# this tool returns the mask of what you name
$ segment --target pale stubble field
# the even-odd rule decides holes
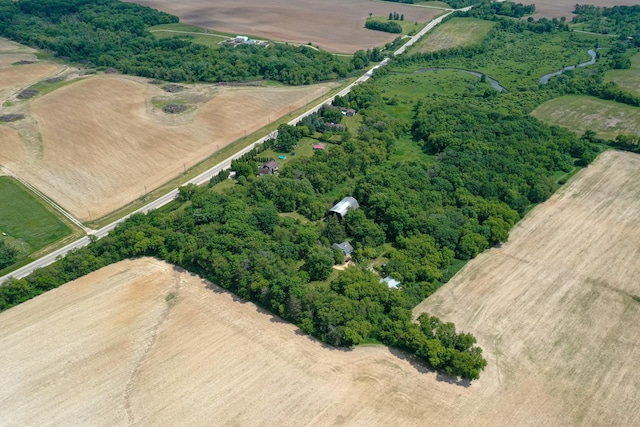
[[[152,105],[152,98],[166,99],[169,94],[141,79],[122,76],[98,76],[85,78],[34,100],[23,108],[28,119],[0,129],[9,136],[0,140],[0,163],[37,188],[81,220],[97,219],[133,201],[168,181],[227,145],[327,93],[336,83],[319,84],[301,87],[271,87],[190,86],[181,96],[198,98],[198,108],[192,112],[174,116],[165,113]]]
[[[0,314],[0,357],[3,361],[0,383],[0,424],[8,425],[130,424],[143,425],[405,425],[478,426],[549,425],[638,425],[640,421],[640,375],[635,362],[640,359],[640,302],[633,298],[640,294],[640,155],[607,151],[545,203],[537,206],[512,232],[508,243],[481,254],[441,289],[415,309],[416,315],[424,309],[476,335],[489,363],[479,380],[470,385],[458,385],[384,346],[365,346],[345,351],[324,346],[292,326],[190,274],[148,257],[112,265]]]

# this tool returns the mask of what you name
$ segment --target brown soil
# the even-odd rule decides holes
[[[430,8],[367,0],[301,0],[293,2],[288,0],[253,0],[240,3],[235,0],[219,0],[214,2],[206,0],[189,0],[178,2],[170,0],[137,0],[133,2],[168,12],[180,17],[182,23],[191,24],[224,32],[248,35],[279,41],[305,43],[310,42],[328,51],[346,53],[352,53],[358,50],[381,46],[395,39],[398,35],[365,29],[364,24],[370,13],[376,16],[385,16],[394,11],[403,15],[407,21],[427,22],[444,11]]]
[[[634,361],[640,360],[640,302],[632,298],[640,295],[640,188],[640,156],[627,153],[606,152],[545,203],[535,208],[512,232],[508,243],[484,253],[471,262],[447,284],[415,309],[414,315],[426,310],[474,334],[485,351],[489,365],[464,402],[466,416],[461,418],[469,425],[640,425],[640,374]]]
[[[17,65],[0,68],[0,96],[8,89],[23,88],[35,83],[42,79],[52,75],[62,67],[51,63],[36,63],[34,64]],[[0,54],[0,58],[4,57]]]
[[[350,351],[330,348],[301,333],[298,329],[196,277],[149,258],[116,263],[0,314],[0,359],[4,362],[0,381],[0,420],[9,425],[238,425],[431,425],[435,426],[640,425],[640,375],[635,364],[640,358],[640,304],[629,296],[640,294],[640,186],[640,156],[608,151],[547,202],[535,208],[511,234],[510,242],[473,260],[455,278],[417,308],[415,314],[425,309],[476,335],[490,363],[478,382],[459,386],[384,346],[362,346]]]
[[[115,76],[101,77],[95,76],[71,84],[32,101],[27,112],[31,118],[18,126],[21,134],[30,154],[27,159],[0,152],[0,162],[82,220],[100,217],[144,195],[145,191],[154,189],[233,141],[304,105],[328,91],[330,85],[316,85],[297,88],[283,87],[226,87],[196,86],[188,93],[183,92],[174,96],[188,96],[202,107],[189,114],[169,115],[151,105],[151,98],[168,99],[166,93],[156,86],[141,83],[135,79]]]
[[[638,0],[590,0],[587,2],[577,2],[574,0],[535,0],[534,3],[536,7],[536,13],[532,16],[536,19],[544,17],[551,19],[555,17],[558,18],[565,16],[569,22],[575,15],[572,13],[576,4],[588,4],[603,7],[612,7],[616,5],[633,5],[638,4]]]

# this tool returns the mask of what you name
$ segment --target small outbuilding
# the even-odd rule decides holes
[[[350,243],[346,241],[339,244],[335,243],[331,245],[332,249],[340,250],[347,256],[351,255],[352,252],[353,254],[354,249]]]
[[[266,175],[275,173],[279,169],[279,165],[277,161],[273,160],[270,160],[259,168],[259,175]]]
[[[356,111],[354,109],[350,108],[345,110],[345,115],[348,117],[353,117],[356,113]]]
[[[401,282],[398,281],[388,276],[382,279],[380,279],[380,283],[386,283],[389,288],[392,289],[398,289],[401,283]]]
[[[325,144],[319,143],[313,145],[313,150],[325,150],[326,146]]]
[[[246,36],[238,35],[235,38],[235,42],[238,43],[245,43],[250,39]]]
[[[357,209],[359,206],[357,201],[355,198],[348,196],[343,199],[335,205],[330,209],[329,213],[338,215],[341,219],[345,217],[347,213],[350,209]]]

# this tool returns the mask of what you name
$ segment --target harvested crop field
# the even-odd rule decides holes
[[[100,217],[144,195],[146,190],[154,189],[233,141],[306,104],[330,90],[331,84],[296,87],[231,87],[195,86],[176,94],[168,94],[157,87],[129,77],[89,77],[36,99],[29,104],[29,119],[20,125],[25,141],[23,150],[10,146],[7,152],[0,152],[0,162],[13,172],[40,190],[81,220]],[[199,107],[186,114],[168,115],[153,105],[152,99],[167,102],[172,96]]]
[[[28,86],[44,78],[54,75],[61,67],[55,64],[49,63],[36,63],[32,64],[18,65],[4,67],[0,68],[0,97],[6,89],[11,89]]]
[[[364,24],[370,13],[376,16],[385,16],[394,11],[404,15],[406,21],[428,22],[444,11],[437,9],[368,0],[325,0],[321,2],[312,0],[302,0],[294,2],[286,0],[253,0],[240,3],[234,0],[220,0],[213,2],[205,0],[189,0],[178,2],[170,0],[136,0],[132,2],[161,10],[179,16],[182,23],[190,24],[229,33],[249,35],[279,41],[296,42],[305,44],[309,42],[331,52],[348,53],[383,45],[395,39],[398,35],[365,29]]]
[[[148,257],[114,264],[0,314],[0,354],[5,368],[0,380],[0,422],[12,425],[117,425],[126,423],[144,425],[413,425],[456,426],[571,425],[638,425],[640,421],[640,376],[635,363],[640,357],[640,303],[630,296],[640,294],[640,187],[640,156],[608,151],[545,203],[535,208],[512,233],[510,243],[482,254],[415,311],[428,310],[476,335],[490,364],[474,384],[458,384],[383,346],[361,346],[349,351],[327,347],[287,323],[190,274]]]
[[[440,25],[420,40],[412,50],[412,52],[432,52],[444,49],[473,45],[482,42],[496,23],[474,18],[453,18]]]
[[[593,97],[577,95],[569,95],[556,98],[545,103],[536,108],[531,114],[549,124],[565,127],[581,135],[588,129],[595,131],[600,138],[615,139],[618,134],[640,135],[640,108],[612,101],[608,101]]]
[[[574,0],[535,0],[534,3],[536,7],[536,12],[533,16],[536,20],[543,17],[551,19],[555,17],[558,18],[565,16],[569,22],[574,16],[573,12],[576,4],[588,4],[603,7],[612,7],[618,5],[633,5],[638,4],[638,0],[590,0],[587,2],[577,2]]]
[[[605,152],[594,163],[579,173],[551,199],[535,208],[512,232],[508,243],[485,252],[472,261],[448,283],[414,310],[414,315],[425,310],[455,323],[459,329],[472,331],[485,351],[489,366],[461,401],[465,409],[462,425],[640,425],[640,372],[637,368],[640,352],[640,188],[640,155],[619,152]]]

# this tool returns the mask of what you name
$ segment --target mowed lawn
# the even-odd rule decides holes
[[[444,49],[467,46],[479,43],[486,37],[495,24],[493,22],[472,18],[453,18],[436,28],[412,48],[412,53],[421,52],[432,52]]]
[[[24,249],[28,253],[38,250],[70,234],[72,230],[54,214],[38,199],[13,178],[2,176],[0,180],[0,231],[7,234],[7,237],[24,242]]]
[[[610,70],[605,73],[605,82],[609,82],[612,81],[622,88],[628,90],[636,95],[640,96],[640,52],[631,58],[631,62],[632,64],[630,69],[622,70]]]
[[[557,98],[543,104],[534,110],[531,114],[541,120],[551,125],[556,125],[568,128],[581,135],[587,129],[595,131],[599,137],[607,139],[615,139],[618,134],[629,134],[636,135],[640,134],[640,108],[611,101],[607,101],[588,96],[577,96],[571,95]]]

